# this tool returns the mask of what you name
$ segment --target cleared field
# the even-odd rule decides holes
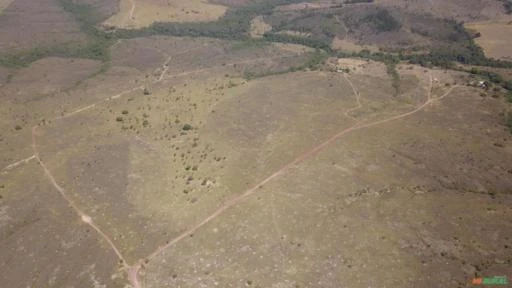
[[[302,71],[273,75],[306,62],[312,52],[297,45],[259,45],[199,38],[150,37],[120,41],[112,49],[112,67],[104,74],[86,78],[87,73],[73,74],[59,82],[46,94],[22,104],[2,98],[0,118],[5,124],[19,113],[26,122],[21,130],[11,128],[1,136],[10,149],[2,154],[5,164],[20,163],[0,171],[0,274],[9,287],[272,287],[439,287],[464,287],[476,275],[511,275],[511,195],[512,136],[504,128],[501,113],[505,106],[501,99],[479,97],[480,89],[457,86],[465,74],[400,65],[402,95],[396,96],[384,64],[358,59],[330,59],[330,64],[351,70],[348,74],[324,71]],[[96,67],[96,62],[44,59],[14,75],[8,87],[21,87],[56,63],[70,66],[69,71]],[[270,71],[272,75],[249,80],[240,76]],[[12,155],[25,155],[8,163],[6,159]],[[68,86],[84,76],[79,86]],[[69,87],[65,93],[58,93],[59,87]]]
[[[15,0],[1,0],[0,3],[0,13],[14,1]]]
[[[171,0],[121,0],[119,12],[108,19],[102,24],[123,28],[137,28],[150,26],[153,22],[202,22],[215,20],[223,16],[227,9],[225,6],[210,4],[202,0],[183,1]]]
[[[512,60],[512,52],[510,48],[512,44],[512,16],[508,20],[498,21],[482,22],[466,24],[467,28],[478,32],[482,35],[474,40],[484,49],[486,56],[498,59]]]
[[[335,37],[332,42],[331,46],[333,49],[350,52],[359,52],[363,50],[367,50],[369,51],[376,52],[378,51],[378,47],[370,45],[360,45],[346,39],[341,39],[337,37]]]

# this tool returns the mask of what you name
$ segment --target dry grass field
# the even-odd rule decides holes
[[[123,28],[137,28],[150,26],[153,22],[203,22],[216,20],[226,12],[227,7],[219,5],[210,4],[206,1],[200,0],[183,1],[169,0],[121,0],[119,12],[108,19],[102,24]]]
[[[510,48],[512,44],[512,17],[508,17],[500,21],[493,21],[479,22],[466,24],[467,28],[481,33],[481,37],[476,39],[477,44],[483,48],[487,56],[498,59],[512,60],[512,52]]]
[[[476,277],[512,276],[512,108],[504,81],[480,88],[471,83],[487,80],[484,74],[437,68],[426,61],[423,67],[399,60],[397,53],[458,49],[472,41],[459,24],[448,19],[463,20],[483,35],[476,40],[490,57],[509,59],[507,25],[502,2],[491,0],[379,1],[338,6],[342,1],[311,1],[282,6],[261,0],[104,0],[84,0],[79,2],[0,0],[0,65],[0,106],[0,286],[12,288],[42,287],[143,288],[209,287],[238,288],[441,287],[452,288],[475,287],[471,282]],[[229,10],[228,16],[212,26],[162,24],[161,29],[122,30],[147,27],[156,22],[192,22],[215,21]],[[72,42],[74,51],[49,50],[47,54],[26,53],[36,47],[65,47]],[[512,79],[511,69],[478,67],[501,74],[506,81]],[[365,48],[374,54],[348,57],[338,51],[359,52]],[[171,37],[171,33],[221,37]]]
[[[10,5],[14,0],[4,0],[0,1],[0,12],[2,11]]]
[[[9,287],[414,287],[467,287],[474,275],[511,275],[511,191],[512,135],[503,127],[504,100],[478,96],[481,90],[464,86],[467,74],[406,65],[398,67],[401,75],[401,96],[396,96],[384,64],[358,59],[329,59],[333,66],[350,69],[349,74],[326,70],[293,72],[247,80],[242,77],[248,73],[278,72],[306,61],[312,50],[286,44],[253,46],[235,42],[198,38],[150,37],[119,41],[112,49],[112,64],[106,73],[90,76],[100,65],[94,61],[48,58],[16,72],[5,86],[0,87],[2,140],[0,184],[0,281]],[[60,74],[47,73],[56,66]]]

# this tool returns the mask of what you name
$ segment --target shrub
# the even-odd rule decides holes
[[[116,118],[117,123],[118,122],[122,122],[123,121],[123,117],[119,116],[117,117]]]
[[[182,129],[185,131],[187,131],[193,129],[193,127],[189,124],[185,124]]]

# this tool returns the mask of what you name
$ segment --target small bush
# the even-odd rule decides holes
[[[23,128],[19,125],[17,125],[13,128],[18,131],[22,129]]]
[[[123,110],[122,113],[124,115],[128,114],[128,111],[127,110]]]
[[[116,116],[116,121],[119,122],[123,122],[123,117],[119,116],[117,118]]]
[[[182,130],[187,131],[193,129],[193,127],[189,124],[185,124],[182,129]]]

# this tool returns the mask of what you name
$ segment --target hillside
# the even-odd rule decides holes
[[[142,288],[185,287],[405,287],[473,287],[473,283],[509,285],[512,273],[512,65],[509,47],[507,2],[495,0],[365,1],[231,0],[191,1],[125,0],[45,0],[35,5],[24,0],[0,1],[0,250],[0,282],[3,287],[85,287]]]

